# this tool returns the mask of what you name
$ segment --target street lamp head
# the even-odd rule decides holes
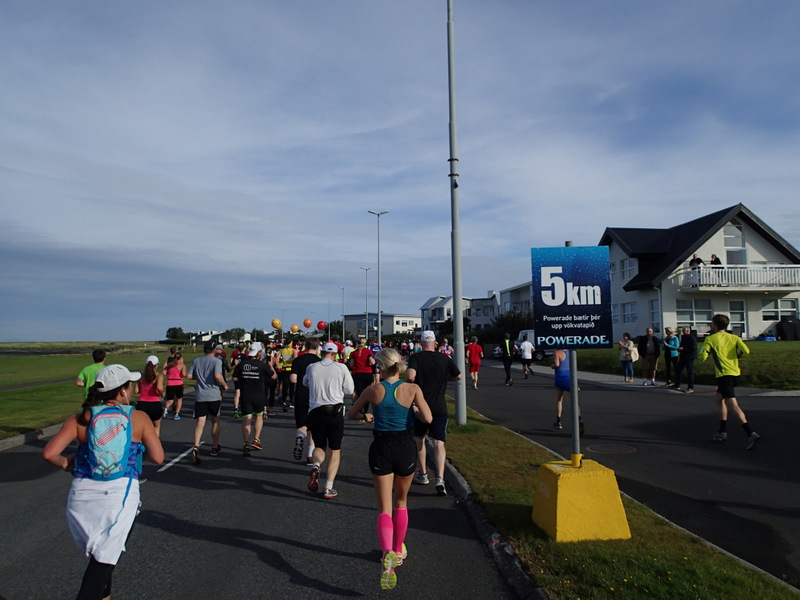
[[[388,210],[382,211],[377,212],[372,210],[368,210],[369,213],[379,217],[384,214],[386,214],[389,212]]]

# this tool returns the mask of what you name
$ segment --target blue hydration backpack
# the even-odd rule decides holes
[[[88,462],[92,479],[99,481],[107,481],[117,479],[131,473],[128,467],[130,461],[132,434],[132,424],[131,413],[134,407],[127,405],[104,405],[91,407],[91,418],[87,432],[88,442]],[[141,472],[141,453],[137,454],[135,469]]]

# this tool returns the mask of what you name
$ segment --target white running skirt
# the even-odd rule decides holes
[[[67,520],[74,539],[79,548],[100,563],[109,564],[116,564],[121,554],[125,549],[125,543],[132,526],[140,505],[139,480],[123,477],[114,481],[106,482],[77,478],[73,479],[67,503]]]

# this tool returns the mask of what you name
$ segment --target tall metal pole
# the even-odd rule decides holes
[[[453,296],[453,304],[454,344],[456,365],[463,370],[465,363],[465,346],[463,320],[463,309],[461,263],[461,253],[459,219],[458,186],[457,132],[455,106],[455,80],[454,61],[452,0],[447,0],[448,71],[449,105],[450,168],[451,214],[452,225],[451,240]],[[467,424],[466,403],[466,377],[463,377],[455,383],[455,413],[457,426]]]
[[[569,350],[569,357],[570,383],[570,393],[571,407],[573,420],[572,425],[573,447],[571,458],[571,462],[574,467],[580,467],[582,458],[580,442],[580,424],[579,401],[578,371],[577,364],[577,352],[574,350]],[[573,241],[565,241],[565,247],[572,247]]]
[[[342,335],[341,342],[343,345],[346,339],[345,316],[345,287],[339,286],[342,291]]]
[[[365,339],[369,340],[368,339],[369,335],[368,318],[368,272],[372,268],[364,267],[360,267],[365,273]]]
[[[390,211],[382,211],[378,212],[369,210],[370,214],[376,215],[377,219],[377,328],[378,344],[382,346],[382,325],[381,302],[381,273],[380,250],[380,216],[387,213]]]

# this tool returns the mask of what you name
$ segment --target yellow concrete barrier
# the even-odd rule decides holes
[[[553,539],[560,542],[596,540],[629,539],[631,535],[614,472],[592,460],[584,460],[579,468],[568,461],[556,461],[543,464],[539,469],[532,516],[534,523]]]

